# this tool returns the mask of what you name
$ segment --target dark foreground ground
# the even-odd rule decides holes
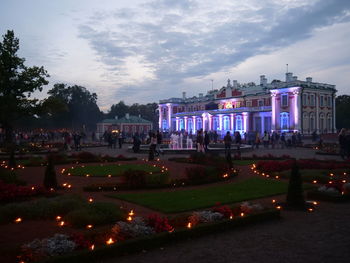
[[[321,203],[316,211],[312,213],[283,211],[281,220],[267,222],[234,230],[207,236],[167,246],[149,251],[144,251],[139,254],[132,255],[101,261],[105,263],[119,262],[122,263],[131,262],[135,263],[148,262],[156,263],[161,262],[173,263],[188,262],[198,263],[203,262],[284,262],[330,262],[334,263],[341,262],[350,262],[350,203],[342,204]]]

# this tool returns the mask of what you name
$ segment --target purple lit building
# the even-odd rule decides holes
[[[238,131],[242,133],[253,131],[262,133],[266,131],[289,132],[297,131],[303,134],[309,134],[315,131],[319,133],[332,133],[336,132],[335,123],[335,100],[336,92],[335,85],[313,82],[310,77],[303,81],[299,80],[291,73],[286,73],[286,81],[274,80],[269,84],[264,75],[260,76],[260,84],[251,83],[241,84],[234,80],[232,84],[229,79],[227,85],[218,90],[211,90],[205,95],[201,94],[187,99],[185,91],[182,98],[173,98],[161,100],[159,104],[159,128],[163,131],[185,131],[194,133],[198,130],[216,131],[221,135],[228,131]]]

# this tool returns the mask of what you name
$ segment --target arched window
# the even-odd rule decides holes
[[[327,130],[328,132],[332,132],[332,119],[330,114],[328,114],[327,117]]]
[[[219,118],[218,117],[214,117],[213,120],[213,130],[218,130],[219,128]]]
[[[283,112],[280,114],[280,118],[281,128],[283,130],[288,130],[289,128],[289,113],[287,112]]]
[[[180,119],[180,122],[179,129],[182,130],[184,129],[184,120],[182,119]]]
[[[320,132],[323,133],[325,128],[324,121],[324,115],[322,112],[319,117],[320,117],[319,122],[319,124]]]
[[[302,116],[303,116],[303,121],[302,119],[303,127],[303,131],[306,131],[310,129],[309,122],[309,117],[308,113],[304,112]]]
[[[223,122],[224,126],[224,130],[226,131],[230,130],[230,121],[228,116],[224,116],[223,120],[224,124]]]
[[[162,129],[163,128],[164,129],[168,129],[167,120],[163,119]]]
[[[242,117],[241,115],[237,115],[236,118],[236,130],[240,131],[243,130],[242,127]]]
[[[201,118],[197,118],[197,122],[196,129],[199,130],[203,128],[202,125],[202,119]]]
[[[313,132],[315,129],[315,116],[313,112],[311,112],[310,115],[310,123],[309,128],[310,126],[310,132]]]
[[[189,131],[193,130],[193,126],[192,119],[188,119],[187,126],[188,124],[187,130]]]

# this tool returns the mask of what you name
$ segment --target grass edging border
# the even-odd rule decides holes
[[[58,263],[63,262],[67,263],[72,262],[94,262],[98,260],[140,252],[143,250],[147,250],[159,247],[186,239],[199,237],[224,230],[234,229],[238,227],[280,218],[280,211],[275,209],[269,209],[255,214],[247,215],[243,217],[238,217],[232,220],[228,220],[212,223],[202,224],[189,229],[185,228],[179,229],[171,233],[165,232],[150,236],[125,241],[108,246],[99,247],[92,251],[87,250],[79,251],[63,256],[51,258],[40,262],[53,263]]]
[[[332,202],[337,203],[350,201],[350,195],[334,195],[323,193],[317,190],[312,190],[307,192],[307,198],[321,201]]]

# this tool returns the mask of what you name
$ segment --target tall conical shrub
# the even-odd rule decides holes
[[[10,153],[9,160],[8,164],[9,168],[16,168],[17,165],[16,164],[15,153],[13,149],[11,149]]]
[[[45,171],[45,175],[43,185],[44,183],[45,188],[49,189],[54,188],[52,189],[56,189],[58,185],[57,180],[56,173],[54,165],[54,159],[52,155],[48,155],[47,160],[48,158],[48,163]]]
[[[305,202],[303,192],[302,183],[302,179],[301,175],[299,171],[299,168],[297,164],[297,161],[295,160],[291,171],[289,183],[288,188],[287,198],[286,202],[288,207],[295,208],[305,209]]]

